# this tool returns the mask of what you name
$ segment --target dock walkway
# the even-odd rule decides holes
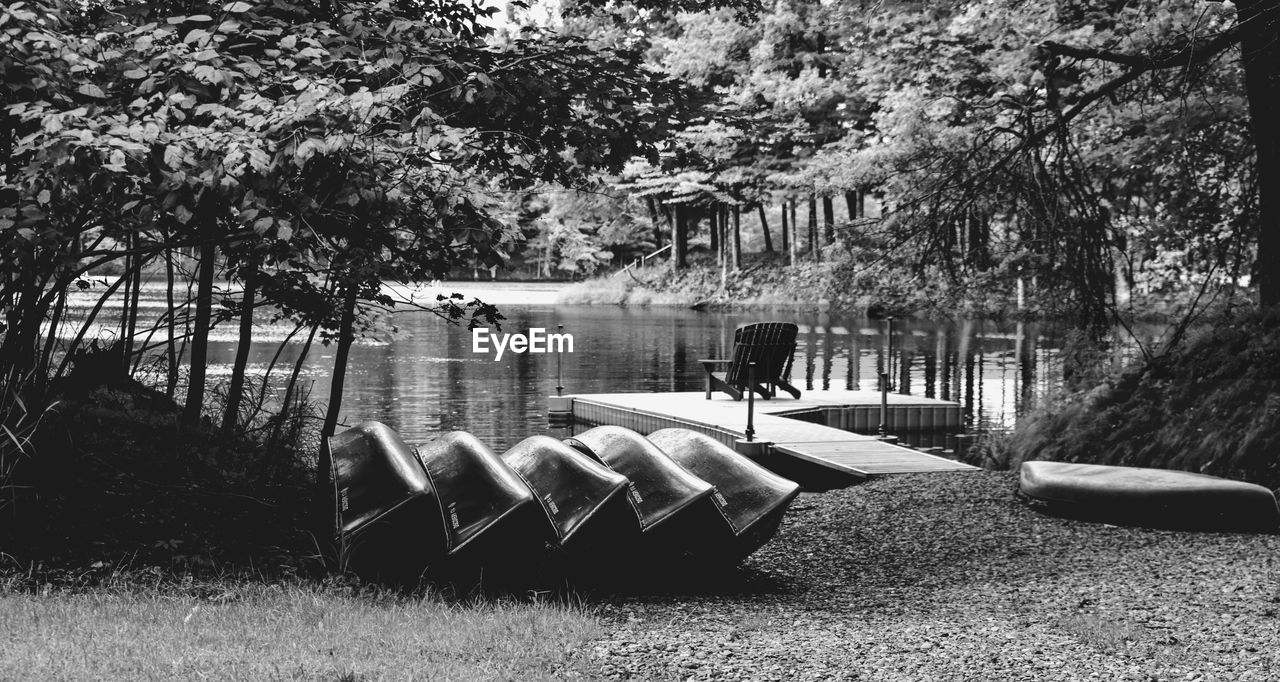
[[[882,441],[877,438],[787,416],[824,412],[818,420],[852,428],[879,423],[880,393],[872,391],[808,391],[798,401],[787,397],[755,401],[755,440],[770,442],[770,455],[791,457],[860,477],[904,473],[978,470],[972,466]],[[746,437],[747,401],[734,401],[726,396],[716,396],[706,401],[704,391],[665,393],[588,394],[549,398],[551,411],[581,423],[622,426],[646,434],[662,428],[681,427],[705,433],[733,448],[736,440]],[[888,402],[891,423],[926,429],[958,426],[960,415],[957,403],[890,393]]]

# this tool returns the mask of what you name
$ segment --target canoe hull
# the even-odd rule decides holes
[[[608,551],[613,545],[633,543],[639,538],[641,530],[637,516],[631,511],[626,499],[629,483],[628,479],[562,442],[547,436],[533,436],[522,441],[502,455],[503,459],[529,486],[543,511],[554,534],[556,543],[564,550],[587,554]]]
[[[529,487],[507,464],[470,433],[457,431],[446,433],[420,446],[419,451],[422,462],[436,490],[440,513],[444,521],[448,559],[453,566],[464,569],[489,565],[501,570],[524,562],[549,539],[550,531]]]
[[[723,532],[724,519],[712,498],[716,488],[683,468],[647,439],[632,430],[614,426],[600,426],[563,441],[630,480],[627,497],[635,511],[643,532],[643,541],[635,553],[635,559],[642,562],[661,561],[671,557],[693,558],[703,553]]]
[[[1274,494],[1267,488],[1249,483],[1189,472],[1146,468],[1039,461],[1023,462],[1020,473],[1019,492],[1036,508],[1053,514],[1126,525],[1189,530],[1272,531],[1280,527],[1280,512]]]
[[[671,428],[656,431],[647,438],[688,471],[715,486],[717,492],[712,497],[724,518],[728,532],[723,543],[728,560],[736,563],[769,541],[776,532],[787,509],[800,492],[799,485],[768,470],[707,435],[687,429]]]
[[[391,429],[382,423],[367,421],[329,438],[338,522],[339,563],[365,578],[388,581],[415,580],[432,563],[447,554],[447,543],[435,488],[413,450]]]

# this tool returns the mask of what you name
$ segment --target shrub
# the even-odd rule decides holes
[[[1280,312],[1248,314],[1219,324],[1192,337],[1180,347],[1156,357],[1144,365],[1067,402],[1039,409],[1021,419],[1009,445],[1020,459],[1040,459],[1179,469],[1253,481],[1272,487],[1280,487],[1280,343]]]

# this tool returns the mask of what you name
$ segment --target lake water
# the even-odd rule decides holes
[[[703,374],[698,358],[731,357],[733,330],[740,324],[768,320],[795,321],[801,327],[791,381],[805,392],[832,389],[876,390],[878,371],[888,361],[897,392],[961,402],[967,431],[1012,428],[1017,415],[1060,387],[1062,379],[1062,348],[1069,329],[1061,325],[980,320],[896,320],[887,356],[883,321],[832,314],[798,314],[788,309],[735,312],[702,312],[672,307],[635,308],[554,305],[554,285],[535,285],[518,292],[493,284],[445,283],[443,290],[462,290],[498,304],[504,317],[502,333],[527,333],[535,327],[554,332],[559,324],[573,339],[573,353],[548,354],[474,353],[472,332],[421,311],[394,312],[386,317],[392,328],[361,341],[352,351],[342,412],[345,424],[373,418],[391,425],[413,443],[444,430],[468,430],[499,453],[532,434],[568,435],[547,425],[547,400],[561,381],[566,393],[689,391],[703,388]],[[315,346],[302,372],[317,403],[327,399],[334,348]],[[250,357],[251,371],[264,372],[291,326],[261,325]],[[212,337],[210,374],[215,381],[228,374],[235,350],[234,323],[223,323]],[[283,384],[302,344],[290,343],[278,357],[275,374]],[[142,304],[155,315],[166,309],[161,288],[145,286]],[[954,440],[929,437],[914,439],[916,445],[951,447]],[[82,313],[92,303],[88,294],[77,294],[72,307]],[[107,318],[98,333],[110,339],[114,319]],[[1145,330],[1148,344],[1157,330]]]

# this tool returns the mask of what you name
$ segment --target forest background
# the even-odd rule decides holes
[[[1216,300],[1265,312],[1218,325],[1242,335],[1241,373],[1272,383],[1269,311],[1280,298],[1276,229],[1280,227],[1280,2],[971,2],[588,2],[533,6],[446,0],[325,2],[14,2],[0,7],[1,106],[0,305],[3,309],[0,476],[5,514],[23,508],[41,522],[9,524],[28,548],[86,504],[74,497],[120,471],[96,470],[85,451],[141,451],[137,468],[214,489],[245,490],[301,515],[300,473],[328,475],[324,438],[337,428],[348,350],[388,307],[417,305],[452,320],[493,323],[500,313],[479,300],[396,301],[381,286],[491,270],[527,277],[582,277],[669,247],[670,270],[710,265],[726,286],[734,270],[777,286],[798,280],[838,305],[912,309],[929,300],[948,309],[1006,310],[1015,305],[1075,320],[1088,338],[1104,342],[1115,322],[1164,298],[1194,314]],[[247,353],[259,316],[293,321],[287,342],[334,344],[337,361],[318,435],[296,386],[301,361],[266,376],[246,376]],[[1266,479],[1276,472],[1272,389],[1223,379],[1249,423],[1185,465]],[[240,351],[226,385],[211,391],[205,372],[209,331],[217,324],[237,326]],[[137,300],[145,277],[163,281],[169,310],[153,325],[139,322]],[[91,339],[95,318],[107,304],[123,306],[119,330]],[[68,319],[67,297],[78,290],[98,297],[88,318]],[[1086,424],[1119,393],[1064,412]],[[71,425],[99,424],[96,443],[69,436]],[[1147,461],[1118,443],[1113,460]],[[157,443],[190,458],[145,455]],[[1048,431],[1098,443],[1058,423]],[[1115,389],[1133,393],[1141,377]]]

